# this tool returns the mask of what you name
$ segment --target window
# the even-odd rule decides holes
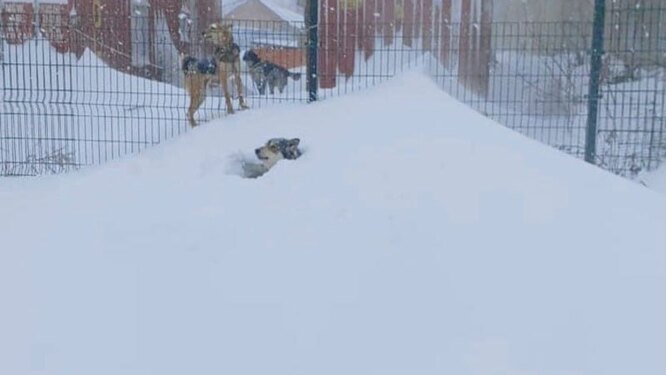
[[[131,57],[133,66],[139,67],[143,67],[150,64],[150,31],[149,8],[147,1],[137,0],[132,1],[131,30],[131,34],[132,52]]]

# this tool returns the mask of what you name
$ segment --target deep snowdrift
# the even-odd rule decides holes
[[[666,199],[661,195],[527,139],[489,121],[448,97],[422,76],[413,73],[366,93],[306,106],[288,106],[238,114],[204,126],[131,159],[73,174],[38,179],[0,180],[0,298],[0,374],[337,374],[666,374]],[[285,161],[260,179],[249,180],[230,174],[235,153],[248,153],[270,137],[300,137],[307,154],[297,161]]]

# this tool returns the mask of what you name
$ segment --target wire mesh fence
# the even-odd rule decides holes
[[[588,137],[591,76],[596,75],[599,81],[598,112],[595,125],[592,160],[595,164],[612,172],[629,177],[657,167],[666,157],[666,41],[666,5],[658,1],[612,1],[602,10],[607,18],[600,43],[603,47],[601,70],[594,72],[591,65],[593,46],[593,9],[590,1],[588,13],[580,16],[586,20],[549,22],[541,21],[499,22],[491,20],[492,8],[484,9],[491,1],[434,2],[429,0],[396,2],[398,8],[387,16],[385,5],[379,21],[363,27],[346,22],[364,19],[362,13],[376,15],[363,1],[359,7],[334,9],[328,5],[336,0],[323,0],[324,22],[332,20],[331,24],[319,24],[324,30],[319,54],[333,55],[334,62],[320,62],[319,75],[336,95],[380,81],[414,65],[423,65],[437,83],[447,92],[485,115],[514,130],[582,159],[589,150]],[[347,41],[349,29],[356,37],[356,41]],[[349,46],[355,44],[359,46],[353,55]]]
[[[2,79],[2,111],[0,115],[0,175],[11,176],[57,173],[104,162],[143,149],[189,130],[186,114],[190,98],[183,85],[182,57],[188,55],[201,58],[214,56],[215,46],[200,37],[211,20],[194,18],[182,11],[157,12],[130,7],[117,14],[76,13],[75,8],[40,8],[39,15],[5,7],[0,18],[0,60]],[[412,0],[347,2],[332,7],[329,0],[321,0],[318,28],[316,86],[321,100],[370,87],[413,67],[423,67],[448,93],[507,127],[581,158],[585,149],[591,68],[592,20],[559,22],[493,22],[487,1],[462,1],[462,7],[451,7],[451,1]],[[643,7],[616,2],[606,10],[605,50],[601,80],[595,163],[613,172],[629,177],[655,167],[666,158],[666,36],[666,7],[655,1]],[[253,49],[262,59],[299,74],[287,76],[286,85],[260,86],[268,78],[255,75],[247,61],[241,61],[242,91],[232,90],[236,107],[241,93],[253,109],[290,102],[308,102],[306,67],[307,28],[302,22],[232,20],[234,41],[239,45],[242,54]],[[224,116],[226,109],[220,83],[213,80],[206,89],[207,98],[195,116],[201,122]]]
[[[446,91],[496,121],[529,137],[548,144],[581,158],[585,155],[585,143],[587,112],[587,98],[590,75],[589,50],[592,28],[592,22],[550,22],[528,23],[509,22],[492,24],[491,36],[492,54],[488,62],[488,70],[478,73],[473,71],[462,74],[472,75],[482,82],[483,88],[479,90],[461,83],[459,78],[460,72],[466,62],[460,57],[461,51],[455,48],[450,51],[451,58],[444,64],[433,62],[428,69]],[[454,31],[451,36],[451,45],[458,46],[461,36]],[[453,25],[453,30],[460,30],[460,25]]]
[[[588,90],[591,75],[590,56],[592,37],[592,22],[568,22],[542,23],[499,23],[492,25],[492,56],[488,77],[488,89],[482,96],[471,93],[459,85],[454,72],[434,65],[434,73],[448,91],[500,123],[524,134],[581,158],[584,156],[589,101]],[[666,25],[666,6],[633,9],[608,8],[602,65],[600,73],[599,102],[594,163],[610,171],[626,176],[634,176],[643,171],[655,168],[666,158],[665,118],[666,106],[666,43],[661,25]]]
[[[191,98],[183,87],[182,57],[189,55],[200,58],[212,55],[213,46],[205,42],[199,35],[174,42],[173,31],[163,19],[148,20],[148,16],[124,17],[106,17],[96,25],[92,19],[79,23],[63,22],[60,14],[40,14],[40,25],[24,24],[32,15],[16,13],[2,21],[2,113],[0,117],[0,174],[13,176],[63,172],[86,165],[99,164],[123,155],[135,152],[187,131],[189,126],[185,116]],[[235,21],[233,31],[235,42],[245,51],[252,49],[262,58],[272,61],[294,73],[282,86],[270,87],[261,95],[246,65],[242,64],[242,93],[254,108],[285,102],[306,102],[305,79],[299,76],[304,70],[303,25],[298,23],[255,21]],[[195,116],[201,122],[220,117],[226,112],[219,81],[213,80],[206,89],[207,98]],[[236,105],[239,94],[236,90],[233,95]]]

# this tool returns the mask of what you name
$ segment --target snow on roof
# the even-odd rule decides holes
[[[304,22],[304,17],[303,13],[299,13],[276,3],[270,0],[257,0],[264,5],[277,15],[279,18],[292,24],[299,24]],[[221,0],[221,4],[224,17],[225,16],[232,12],[240,6],[246,3],[249,0]]]
[[[228,14],[234,10],[239,6],[245,3],[248,0],[220,0],[221,10],[222,8],[223,15],[227,15]]]
[[[279,5],[269,0],[258,0],[260,1],[281,18],[291,23],[300,23],[304,22],[304,13],[298,13]]]

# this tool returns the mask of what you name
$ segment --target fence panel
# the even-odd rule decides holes
[[[662,160],[666,159],[666,4],[660,0],[618,0],[607,3],[604,67],[602,75],[600,110],[597,143],[597,164],[606,169],[629,176],[635,175],[641,171],[655,168]]]
[[[187,30],[187,24],[201,23],[190,19],[178,29],[174,29],[174,21],[184,16],[159,12],[132,12],[132,16],[108,14],[99,19],[63,16],[59,8],[40,7],[39,12],[3,14],[0,34],[6,42],[2,43],[2,111],[0,115],[0,176],[20,176],[65,172],[82,166],[98,164],[135,152],[187,131],[189,127],[185,114],[189,104],[189,96],[183,88],[183,75],[181,69],[181,55],[211,56],[214,47],[202,40],[198,30]],[[295,73],[305,74],[305,29],[303,23],[295,22],[234,20],[234,41],[239,44],[243,53],[252,48],[264,59],[277,63]],[[253,108],[288,102],[306,102],[308,98],[305,78],[290,76],[283,91],[278,85],[272,93],[269,86],[264,95],[260,94],[247,66],[243,62],[241,75],[243,83],[242,92]],[[215,81],[208,88],[207,99],[196,114],[200,122],[223,116],[226,110],[219,83]],[[27,27],[38,19],[40,27]],[[237,106],[238,92],[232,91]]]

